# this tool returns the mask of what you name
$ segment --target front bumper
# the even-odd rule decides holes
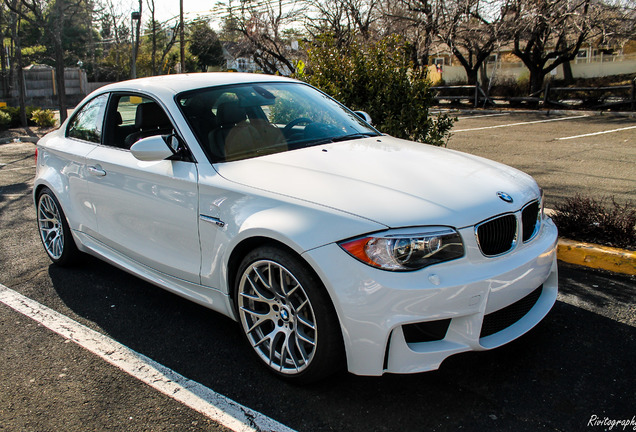
[[[471,227],[460,230],[466,249],[466,255],[461,259],[428,267],[418,271],[402,273],[379,270],[358,262],[347,254],[335,243],[306,252],[304,256],[319,274],[331,297],[339,317],[343,333],[349,372],[360,375],[381,375],[385,373],[413,373],[437,369],[444,359],[460,352],[492,349],[514,340],[534,327],[549,311],[555,302],[558,290],[556,256],[557,230],[550,219],[545,219],[538,235],[526,244],[520,244],[504,256],[488,258],[481,254]],[[438,340],[420,342],[404,336],[404,325],[434,322],[443,322],[449,327]],[[482,326],[485,316],[501,310],[520,309],[515,304],[529,307],[521,317],[503,328],[482,336]]]

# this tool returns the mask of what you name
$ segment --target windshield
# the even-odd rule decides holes
[[[212,162],[232,161],[307,147],[331,142],[380,135],[378,132],[353,113],[326,95],[307,85],[299,83],[254,83],[202,89],[179,94],[177,101],[191,128]]]

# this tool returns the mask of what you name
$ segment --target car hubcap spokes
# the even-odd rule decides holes
[[[294,276],[286,269],[275,262],[264,260],[252,264],[243,274],[240,282],[238,300],[241,323],[251,344],[259,356],[272,368],[282,373],[289,374],[299,373],[307,367],[314,356],[317,340],[317,330],[314,312],[306,292]]]
[[[64,246],[64,240],[62,223],[59,210],[52,198],[48,194],[43,194],[40,199],[38,209],[38,220],[40,233],[45,249],[50,256],[55,259],[60,259],[62,255]]]

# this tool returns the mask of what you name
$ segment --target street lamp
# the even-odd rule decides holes
[[[131,74],[131,78],[136,78],[136,63],[137,49],[137,45],[139,38],[139,30],[141,15],[141,13],[137,11],[133,11],[131,15],[132,33],[133,37],[132,44],[132,57]]]

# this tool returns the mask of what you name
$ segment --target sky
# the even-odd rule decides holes
[[[183,0],[184,8],[184,13],[187,17],[187,19],[191,19],[198,15],[205,15],[209,14],[210,9],[214,7],[216,2],[213,0]],[[156,16],[159,21],[164,21],[179,15],[179,0],[155,0]],[[144,9],[148,12],[147,2],[144,3]]]

